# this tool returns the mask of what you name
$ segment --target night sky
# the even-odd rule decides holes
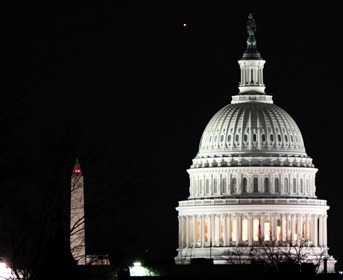
[[[186,170],[196,155],[201,135],[207,123],[216,112],[231,101],[231,96],[237,94],[240,72],[238,62],[246,47],[246,24],[248,16],[252,12],[257,25],[256,37],[258,50],[266,61],[264,73],[267,94],[272,95],[275,103],[291,115],[301,129],[307,153],[319,170],[316,177],[317,197],[329,201],[328,235],[329,251],[342,266],[343,251],[341,217],[342,212],[341,163],[343,156],[341,127],[342,117],[342,77],[341,63],[342,49],[341,40],[343,24],[339,1],[304,1],[300,4],[296,1],[277,2],[263,1],[110,1],[38,3],[12,1],[1,4],[0,21],[1,108],[4,122],[11,127],[10,141],[31,147],[39,144],[46,134],[53,133],[74,124],[81,129],[80,147],[86,147],[90,144],[115,159],[115,163],[106,167],[106,172],[131,177],[138,173],[144,176],[141,183],[147,190],[147,196],[142,197],[142,204],[125,217],[131,232],[140,233],[129,241],[134,244],[135,252],[153,255],[157,258],[172,258],[176,255],[177,241],[177,213],[175,209],[179,200],[187,199],[189,182]],[[78,155],[82,166],[104,166],[81,148]],[[97,240],[89,233],[91,247],[96,251]],[[88,188],[98,189],[94,179]],[[105,231],[106,226],[98,225],[97,232]],[[97,175],[89,169],[88,177]]]

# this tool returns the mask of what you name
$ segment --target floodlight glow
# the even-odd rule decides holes
[[[0,262],[0,279],[8,279],[13,275],[12,271],[7,265],[5,262]]]
[[[150,270],[146,267],[144,267],[140,261],[135,261],[134,263],[133,261],[133,266],[129,267],[130,271],[130,276],[158,276],[157,274]]]

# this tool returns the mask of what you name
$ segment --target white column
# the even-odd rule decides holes
[[[179,247],[181,250],[182,246],[182,221],[181,216],[178,216],[179,230]]]
[[[248,245],[251,246],[252,246],[253,238],[253,213],[249,213],[248,220]]]
[[[231,242],[231,237],[232,239],[231,230],[232,230],[231,227],[231,214],[227,215],[226,219],[227,221],[227,244],[229,244],[230,246]]]
[[[197,215],[193,215],[193,248],[195,248],[196,247],[198,238],[197,239],[198,235],[197,230],[198,230],[197,219]]]
[[[264,231],[265,215],[266,214],[262,213],[260,215],[260,237],[262,240],[260,241],[264,241],[265,236],[263,235],[265,234]]]
[[[287,240],[286,233],[286,219],[285,214],[281,214],[281,237],[282,241],[286,241]]]
[[[185,217],[183,216],[179,216],[180,220],[179,219],[180,223],[180,244],[179,248],[185,248]]]
[[[214,214],[212,215],[211,216],[211,230],[212,228],[211,233],[211,246],[215,246],[216,240],[215,232],[216,230],[215,225],[216,215]]]
[[[237,219],[237,240],[238,244],[240,244],[242,239],[242,215],[240,214],[238,214]]]
[[[326,220],[325,215],[320,215],[319,220],[319,246],[325,246],[325,218]]]
[[[300,244],[301,244],[302,240],[302,223],[303,217],[300,213],[299,215],[298,213],[297,218],[298,227],[297,225],[298,232],[297,235],[297,243]]]
[[[185,216],[186,230],[186,241],[185,239],[186,244],[186,248],[188,248],[190,244],[190,221],[189,216]]]
[[[323,222],[322,215],[320,215],[319,218],[319,244],[318,244],[320,247],[323,246]]]
[[[237,223],[236,228],[236,246],[241,243],[241,238],[242,240],[241,235],[241,214],[236,214],[236,225]]]
[[[217,184],[219,189],[218,190],[220,195],[222,195],[223,191],[222,187],[223,188],[222,178],[222,174],[219,175],[219,180]]]
[[[324,235],[323,242],[323,246],[327,247],[327,217],[328,217],[327,215],[323,215],[323,237]]]
[[[274,217],[273,213],[270,213],[269,217],[270,225],[270,240],[274,240],[275,239],[274,232]]]
[[[216,226],[216,219],[217,217],[216,216],[218,215],[214,214],[213,214],[211,219],[212,221],[212,246],[216,246],[216,229],[217,231]]]
[[[207,234],[208,236],[207,243],[209,243],[205,246],[212,246],[212,215],[207,215],[207,220],[208,230]]]
[[[310,234],[311,234],[310,223],[310,219],[311,217],[308,213],[306,216],[306,235],[305,237],[307,241],[307,245],[311,240],[309,239],[311,239]]]
[[[245,68],[246,67],[242,66],[241,71],[241,85],[243,86],[245,83]]]
[[[182,216],[182,242],[183,245],[181,246],[184,248],[186,248],[187,233],[186,222],[186,216]]]
[[[217,216],[217,223],[216,238],[217,236],[216,246],[220,246],[221,230],[221,216],[219,213]]]
[[[293,239],[295,239],[294,236],[295,232],[294,219],[294,214],[291,214],[291,243],[293,244],[295,240]]]
[[[226,247],[228,243],[227,242],[227,215],[225,214],[222,215],[223,225],[223,246]]]
[[[318,245],[318,218],[316,214],[312,215],[312,238],[314,246],[317,247]]]
[[[205,219],[204,215],[201,215],[201,247],[204,247],[205,245]]]
[[[277,231],[277,217],[278,219],[277,213],[273,213],[273,218],[272,216],[273,224],[272,230],[273,234],[273,240],[277,241],[278,240]]]
[[[285,218],[286,222],[286,241],[289,242],[291,241],[290,230],[291,232],[290,225],[290,215],[288,214],[287,213]]]
[[[324,215],[324,246],[327,247],[328,243],[328,227],[327,225],[328,215]]]

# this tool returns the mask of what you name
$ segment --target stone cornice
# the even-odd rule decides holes
[[[280,166],[309,167],[313,168],[312,158],[308,157],[282,156],[272,155],[268,156],[264,155],[259,156],[243,155],[238,156],[208,157],[198,157],[194,159],[191,168],[206,168],[210,167],[243,166]]]
[[[301,205],[308,205],[327,206],[327,201],[319,199],[307,199],[285,198],[251,198],[247,199],[243,198],[237,199],[192,199],[181,201],[179,201],[179,207],[199,206],[232,205],[254,205],[258,206],[269,205],[289,205],[287,206],[294,205],[298,206]]]

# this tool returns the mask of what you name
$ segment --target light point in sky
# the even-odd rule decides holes
[[[188,24],[187,23],[183,23],[183,27],[188,27]]]

